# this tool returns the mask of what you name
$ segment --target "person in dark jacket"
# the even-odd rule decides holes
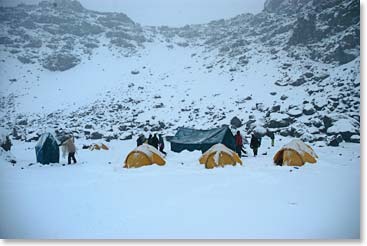
[[[146,140],[145,136],[142,134],[140,135],[139,136],[136,141],[137,141],[137,146],[139,146],[143,144]]]
[[[152,145],[152,134],[149,134],[149,136],[147,142],[149,145]]]
[[[158,142],[159,147],[159,151],[165,155],[167,154],[164,150],[164,140],[161,133],[160,135],[159,133],[159,144]]]
[[[261,143],[259,140],[258,136],[257,138],[255,134],[252,134],[250,145],[250,148],[254,149],[253,150],[254,156],[257,156],[258,148],[260,147]]]
[[[156,132],[153,137],[151,139],[151,145],[157,149],[158,149],[158,145],[159,141]]]
[[[243,144],[243,140],[241,135],[239,130],[238,132],[237,130],[237,134],[235,136],[235,144],[236,152],[241,159],[241,153]]]

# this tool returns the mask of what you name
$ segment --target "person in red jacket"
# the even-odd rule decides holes
[[[241,159],[241,153],[243,144],[243,140],[241,135],[239,130],[238,132],[237,130],[237,134],[235,136],[235,142],[236,152]]]

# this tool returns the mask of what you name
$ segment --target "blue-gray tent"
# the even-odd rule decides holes
[[[184,150],[194,151],[195,150],[199,150],[203,152],[207,151],[209,148],[218,143],[221,143],[233,150],[235,150],[235,140],[233,135],[231,131],[228,126],[224,126],[219,128],[204,130],[200,130],[182,127],[178,129],[177,133],[171,139],[167,139],[171,144],[171,150],[175,152],[180,152]]]
[[[37,163],[38,162],[42,164],[57,163],[59,162],[59,148],[58,144],[56,140],[51,133],[44,133],[40,138],[36,146],[35,147]]]

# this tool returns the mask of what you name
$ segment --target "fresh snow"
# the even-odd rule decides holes
[[[353,133],[358,132],[359,126],[358,122],[352,119],[340,119],[335,122],[334,122],[332,126],[327,129],[327,133],[332,134],[342,133],[347,132],[351,132]]]
[[[109,151],[79,150],[76,156],[78,163],[74,165],[64,165],[67,161],[63,158],[60,164],[43,165],[35,163],[34,143],[16,141],[12,150],[18,161],[14,166],[0,158],[0,198],[2,202],[0,230],[0,238],[175,238],[264,238],[316,238],[321,239],[336,238],[359,238],[360,222],[360,167],[359,144],[345,143],[340,148],[312,146],[320,157],[317,163],[296,168],[275,166],[272,162],[273,154],[291,139],[284,138],[276,139],[276,147],[270,147],[270,139],[265,137],[259,151],[260,156],[243,158],[243,166],[225,166],[224,168],[206,169],[197,162],[201,155],[200,151],[175,153],[167,150],[166,166],[146,166],[134,169],[123,169],[123,162],[126,156],[135,146],[135,140],[109,142]],[[76,140],[77,147],[90,143],[86,140]],[[260,154],[267,151],[267,155]],[[166,149],[170,148],[167,142]]]
[[[219,143],[214,145],[209,149],[204,154],[208,152],[215,152],[214,159],[214,161],[217,165],[219,162],[220,155],[223,153],[226,153],[227,155],[232,156],[234,152],[228,148],[224,145]]]
[[[0,113],[1,126],[17,130],[20,139],[32,142],[14,140],[11,152],[0,151],[0,238],[212,238],[285,238],[332,239],[360,237],[360,144],[343,142],[337,147],[326,147],[329,138],[341,135],[348,141],[359,142],[360,74],[359,44],[345,53],[355,53],[355,59],[342,65],[311,60],[311,53],[325,57],[332,54],[337,45],[359,33],[359,24],[350,26],[321,40],[305,45],[288,45],[298,17],[265,12],[255,16],[240,15],[231,19],[175,29],[161,27],[133,26],[122,23],[122,29],[129,35],[141,34],[148,39],[144,43],[136,43],[136,52],[113,45],[106,34],[116,29],[106,28],[99,34],[73,38],[75,44],[69,52],[81,59],[81,64],[62,72],[51,72],[40,65],[49,54],[62,50],[70,35],[54,35],[41,28],[41,24],[35,29],[21,27],[18,21],[4,22],[0,31],[1,36],[11,38],[19,48],[1,44],[0,55],[3,59],[0,68]],[[122,169],[127,154],[136,147],[135,139],[140,133],[149,134],[158,125],[165,136],[174,135],[178,127],[209,129],[229,123],[234,116],[243,124],[239,129],[244,137],[253,131],[265,133],[270,128],[264,128],[267,123],[292,124],[287,127],[272,128],[276,135],[275,147],[271,147],[269,138],[264,136],[258,157],[243,158],[243,166],[230,166],[208,170],[198,161],[202,153],[185,151],[172,153],[166,141],[166,166],[146,166],[134,169]],[[71,131],[77,139],[77,165],[65,165],[64,158],[61,164],[42,165],[35,163],[35,140],[41,133],[57,130]],[[273,165],[273,156],[289,139],[277,134],[298,136],[312,146],[319,157],[317,164],[298,167],[280,167]],[[119,139],[108,142],[109,151],[83,150],[81,146],[104,141],[109,137]],[[100,14],[83,12],[62,16],[66,18],[74,17],[96,23]],[[42,48],[24,48],[22,42],[29,36],[42,40]],[[35,64],[23,64],[16,58],[21,55],[34,56]],[[89,39],[98,46],[85,54],[82,42]],[[339,4],[325,10],[321,15],[344,10]],[[34,12],[44,19],[51,16],[45,9],[39,8]],[[59,43],[56,49],[46,47],[54,36]],[[104,136],[98,140],[85,140],[95,132]],[[318,17],[316,30],[335,30],[321,25]],[[52,17],[60,18],[65,12],[53,12]],[[14,33],[24,31],[24,39]],[[293,1],[283,1],[286,7]]]
[[[137,147],[132,151],[137,152],[141,152],[145,154],[149,157],[152,157],[153,154],[155,154],[164,159],[164,157],[161,152],[160,152],[154,147],[145,143]]]
[[[311,155],[313,157],[318,158],[318,156],[313,149],[310,149],[305,143],[298,139],[294,139],[282,147],[282,149],[290,149],[294,150],[299,153],[307,153]]]

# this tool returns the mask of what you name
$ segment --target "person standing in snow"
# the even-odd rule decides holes
[[[165,155],[167,154],[164,150],[164,140],[161,133],[160,135],[159,133],[159,141],[158,145],[159,147],[159,151]]]
[[[236,135],[235,136],[235,142],[236,152],[241,159],[241,153],[243,144],[243,140],[241,135],[240,132],[241,131],[237,131]]]
[[[253,149],[254,156],[257,156],[258,148],[260,147],[261,143],[259,140],[259,138],[253,133],[251,138],[250,147],[252,149]]]
[[[157,149],[158,149],[158,145],[159,141],[156,132],[153,137],[151,139],[151,145]]]
[[[152,145],[152,134],[149,134],[148,141],[147,139],[147,144]]]
[[[274,147],[275,137],[274,132],[269,131],[268,130],[267,135],[271,140],[271,146]]]
[[[75,157],[76,147],[74,143],[74,138],[73,136],[69,136],[65,141],[60,144],[62,147],[63,158],[64,157],[65,157],[67,152],[68,156],[68,164],[71,164],[71,160],[73,160],[74,163],[78,163],[77,162]]]
[[[146,140],[145,136],[143,134],[139,135],[139,137],[137,139],[137,146],[139,146],[143,144]]]

